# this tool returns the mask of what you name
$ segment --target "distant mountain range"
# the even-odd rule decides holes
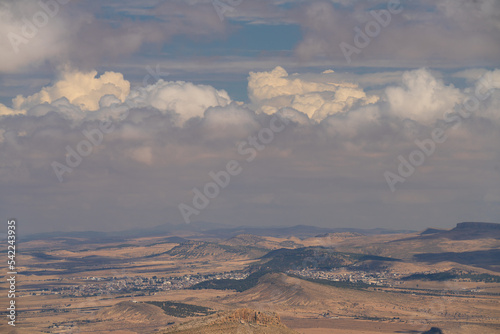
[[[24,237],[23,241],[42,239],[59,238],[90,238],[94,240],[110,241],[133,237],[142,237],[168,235],[172,236],[187,235],[195,237],[231,238],[243,234],[249,234],[257,236],[264,236],[285,238],[290,237],[304,238],[313,237],[330,233],[341,233],[348,232],[369,235],[407,233],[418,232],[410,230],[397,230],[382,228],[365,229],[357,228],[328,228],[305,225],[299,225],[288,227],[259,227],[243,226],[237,227],[205,222],[197,222],[197,223],[173,225],[169,224],[165,224],[150,228],[132,229],[122,231],[110,232],[85,231],[67,232],[55,232],[31,234]]]
[[[341,233],[345,232],[358,233],[365,235],[387,234],[408,233],[414,232],[416,231],[402,230],[395,230],[380,228],[367,229],[351,228],[326,228],[304,225],[298,225],[290,227],[238,227],[227,229],[219,229],[209,230],[204,233],[207,235],[212,235],[215,237],[228,238],[243,234],[250,234],[260,236],[281,237],[279,238],[295,237],[302,238],[313,237],[330,233]]]

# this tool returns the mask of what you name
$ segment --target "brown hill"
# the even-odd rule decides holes
[[[308,311],[316,315],[327,314],[332,317],[339,317],[339,319],[360,319],[390,322],[395,320],[410,325],[422,321],[428,324],[438,325],[448,333],[447,327],[461,328],[456,331],[448,331],[452,333],[470,333],[474,331],[460,330],[463,326],[474,324],[481,328],[475,333],[494,333],[496,329],[495,321],[497,318],[496,301],[485,299],[478,300],[471,307],[471,300],[466,298],[458,298],[451,295],[443,296],[404,293],[376,290],[357,290],[330,286],[311,282],[281,274],[270,274],[262,277],[258,285],[239,294],[218,299],[230,307],[249,307],[262,310],[271,310],[285,314],[304,314]],[[467,317],[467,322],[458,324],[452,322],[462,320]]]
[[[236,257],[241,257],[256,258],[264,255],[267,251],[259,248],[247,246],[235,246],[219,244],[211,242],[195,241],[188,241],[182,243],[168,251],[165,254],[176,257],[186,259],[210,258],[225,259],[232,259]]]
[[[241,234],[220,242],[220,244],[232,246],[241,246],[254,247],[272,250],[272,249],[283,248],[294,248],[304,246],[300,243],[297,243],[298,239],[295,238],[291,239],[258,236],[249,234]]]
[[[99,311],[97,315],[97,318],[105,320],[110,319],[114,321],[141,322],[145,323],[158,322],[173,321],[175,318],[167,316],[161,308],[150,304],[133,302],[129,301],[125,301],[116,304],[109,308]]]
[[[302,242],[305,246],[322,246],[329,247],[334,246],[343,241],[347,239],[355,238],[359,237],[363,237],[365,235],[355,232],[338,232],[336,233],[329,233],[321,234],[311,238],[304,239]]]
[[[263,237],[249,234],[240,234],[228,239],[223,243],[225,244],[235,246],[254,246],[260,243],[268,241]]]
[[[188,334],[229,334],[233,333],[264,334],[295,334],[298,333],[288,328],[282,324],[279,316],[273,312],[268,312],[258,311],[246,308],[242,308],[231,311],[220,313],[200,319],[196,319],[177,326],[163,333]]]
[[[226,303],[233,305],[250,305],[259,309],[268,307],[272,305],[274,307],[278,305],[289,306],[319,306],[326,302],[330,296],[331,288],[296,278],[290,277],[284,274],[277,274],[267,274],[260,279],[258,285],[237,295],[228,297],[223,300]]]
[[[459,223],[454,229],[448,230],[428,229],[420,233],[397,235],[350,238],[339,243],[336,247],[337,251],[369,254],[381,256],[396,257],[411,262],[415,262],[434,258],[434,262],[443,262],[447,261],[475,267],[487,268],[494,263],[482,264],[482,257],[494,259],[500,249],[500,224],[486,223]]]

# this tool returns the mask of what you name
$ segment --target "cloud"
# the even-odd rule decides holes
[[[432,221],[454,224],[474,211],[475,219],[488,220],[498,214],[497,193],[491,181],[498,178],[499,139],[498,105],[500,89],[493,88],[475,113],[456,129],[446,128],[448,140],[436,148],[436,152],[392,195],[382,173],[398,169],[398,155],[406,156],[416,148],[414,140],[428,138],[435,124],[443,125],[442,112],[458,105],[481,85],[472,81],[467,89],[458,89],[441,78],[440,73],[423,69],[404,72],[396,85],[392,78],[376,95],[342,79],[342,74],[337,72],[289,74],[281,67],[272,71],[251,73],[248,88],[253,100],[248,105],[233,101],[225,91],[209,86],[180,81],[160,81],[144,87],[126,89],[129,83],[118,72],[106,76],[88,72],[62,74],[51,84],[34,94],[18,99],[28,108],[24,114],[0,116],[0,209],[18,216],[33,231],[64,229],[66,225],[74,229],[115,229],[133,227],[140,221],[152,225],[183,221],[176,205],[192,200],[192,190],[212,180],[209,173],[223,170],[229,160],[237,160],[243,169],[197,219],[240,224],[297,224],[314,222],[325,226],[344,226],[349,223],[364,227],[385,226],[420,228]],[[252,147],[248,138],[269,127],[273,116],[289,120],[285,128],[249,163],[238,151],[238,143],[248,141],[246,148]],[[90,153],[59,182],[51,165],[55,161],[66,165],[68,157],[90,139],[88,133],[99,129],[100,121],[110,119],[113,131],[94,136]],[[485,73],[484,79],[497,87],[499,69]],[[314,118],[322,108],[329,111],[324,118]],[[373,74],[368,74],[361,82],[372,82]],[[377,98],[371,103],[366,103],[372,94]]]
[[[487,72],[480,78],[476,82],[473,89],[468,90],[470,96],[475,96],[479,101],[479,111],[477,112],[477,116],[483,117],[488,120],[493,120],[500,123],[500,94],[497,93],[500,89],[500,69],[494,69],[496,70]]]
[[[143,147],[132,149],[129,152],[131,158],[139,162],[143,163],[147,165],[151,165],[153,161],[153,156],[152,149],[151,147],[143,146]]]
[[[78,25],[79,17],[71,22],[60,14],[62,10],[57,3],[58,10],[50,13],[55,13],[52,17],[39,5],[46,2],[23,0],[16,1],[12,0],[7,0],[0,3],[0,31],[2,31],[2,38],[0,38],[0,72],[14,72],[20,70],[21,68],[28,69],[35,67],[50,59],[55,60],[68,51],[66,43],[62,43],[63,40],[68,40],[70,33],[74,27]]]
[[[104,61],[115,64],[121,59],[134,64],[151,60],[152,50],[159,49],[172,42],[175,48],[182,45],[176,38],[208,41],[223,40],[232,33],[238,33],[237,25],[300,25],[302,33],[295,48],[295,56],[279,57],[282,63],[296,64],[296,57],[303,61],[312,61],[303,65],[316,65],[318,60],[326,60],[328,64],[347,65],[339,44],[343,42],[353,44],[356,33],[354,27],[364,29],[367,22],[375,20],[369,10],[384,9],[389,1],[301,1],[289,0],[271,1],[265,0],[245,1],[224,14],[227,19],[221,21],[211,0],[189,1],[179,0],[146,2],[120,1],[115,0],[101,3],[71,1],[64,5],[57,1],[3,0],[0,5],[0,30],[11,35],[0,39],[0,73],[28,73],[36,69],[67,64],[82,70],[94,68]],[[500,7],[496,0],[426,1],[416,2],[403,2],[403,13],[391,15],[391,20],[361,53],[353,55],[354,64],[361,65],[414,68],[420,66],[470,66],[471,62],[478,66],[497,66],[500,53],[499,32]],[[226,71],[240,69],[238,62],[229,67],[227,62],[235,60],[228,55],[221,66]],[[200,64],[184,64],[185,59],[175,59],[178,66],[193,68]],[[48,9],[39,3],[58,3],[57,8]],[[243,57],[242,64],[255,63],[255,58]],[[174,61],[161,54],[161,61]]]
[[[454,111],[455,106],[462,102],[464,97],[460,90],[451,85],[446,85],[440,80],[436,78],[426,69],[420,69],[418,70],[405,72],[402,77],[402,86],[398,87],[388,87],[386,90],[387,99],[393,114],[403,118],[408,118],[426,124],[431,124],[438,119],[442,118],[444,114]]]
[[[13,101],[13,107],[18,110],[26,110],[38,105],[45,103],[50,104],[59,99],[65,98],[73,105],[78,107],[83,111],[97,111],[100,107],[100,98],[112,96],[123,103],[130,92],[130,83],[124,79],[122,73],[110,72],[106,72],[98,77],[97,71],[85,72],[81,72],[73,70],[65,70],[55,84],[51,86],[45,87],[39,92],[28,97],[24,97],[19,94]]]
[[[203,117],[205,111],[210,107],[222,106],[223,107],[229,104],[232,101],[226,91],[222,90],[218,90],[210,86],[204,85],[196,85],[192,83],[180,81],[174,82],[159,80],[156,84],[141,88],[134,92],[129,96],[128,101],[133,107],[152,107],[165,113],[170,112],[176,113],[179,118],[179,125],[181,125],[190,118],[197,117]]]
[[[6,38],[0,38],[0,73],[24,72],[48,63],[58,67],[61,63],[84,69],[95,67],[102,59],[111,60],[126,57],[136,52],[144,45],[163,45],[176,36],[183,36],[191,38],[223,38],[228,23],[220,20],[210,1],[198,3],[175,0],[139,5],[135,2],[119,1],[110,1],[104,5],[100,3],[86,3],[71,1],[49,1],[7,0],[0,3],[0,31],[6,32]]]
[[[305,3],[301,15],[296,18],[303,30],[304,37],[296,47],[296,55],[303,61],[326,59],[333,61],[343,60],[345,65],[368,66],[403,67],[435,66],[448,67],[469,66],[473,63],[477,66],[497,66],[500,55],[500,4],[494,0],[452,0],[426,1],[403,1],[394,13],[388,15],[388,1],[359,1],[347,2],[342,5],[333,4],[327,1],[317,1]],[[340,44],[345,43],[357,48],[356,52],[350,54],[350,63],[346,58]],[[372,14],[373,9],[380,14],[382,9],[386,11],[383,17]],[[367,28],[373,29],[371,34]]]
[[[17,111],[13,109],[9,108],[6,106],[0,103],[0,116],[9,115],[13,115],[23,113],[23,111]]]
[[[12,100],[12,108],[0,104],[0,115],[27,114],[37,116],[41,116],[53,111],[61,114],[75,121],[96,119],[117,118],[127,113],[130,108],[153,108],[165,114],[176,114],[176,124],[181,126],[189,119],[196,117],[202,118],[208,107],[225,106],[232,102],[225,90],[218,90],[210,86],[181,81],[166,81],[160,80],[153,84],[135,89],[131,91],[129,81],[125,80],[121,73],[111,72],[106,72],[98,77],[97,71],[83,72],[67,69],[61,73],[55,84],[42,88],[39,92],[27,97],[19,95]]]
[[[224,138],[235,138],[236,140],[244,138],[259,130],[260,126],[254,113],[246,108],[245,108],[234,103],[229,106],[224,106],[209,108],[205,111],[203,122],[203,125],[206,137],[211,139]]]
[[[44,87],[38,92],[26,97],[19,95],[12,100],[12,107],[0,105],[0,115],[26,114],[40,117],[53,111],[76,122],[126,118],[131,108],[144,110],[151,109],[168,116],[175,126],[183,127],[189,120],[199,118],[207,129],[222,129],[236,128],[243,126],[252,129],[256,129],[255,116],[250,109],[260,113],[271,115],[276,113],[293,115],[298,120],[307,117],[299,122],[307,125],[311,121],[320,122],[334,115],[348,115],[345,120],[353,118],[353,111],[365,110],[368,119],[373,119],[373,110],[377,109],[379,114],[416,122],[427,127],[462,105],[471,94],[479,92],[488,97],[481,106],[478,116],[494,119],[499,118],[495,108],[498,103],[496,90],[500,85],[500,70],[480,71],[484,75],[467,89],[461,90],[445,82],[436,75],[425,68],[403,72],[397,86],[390,84],[376,94],[369,95],[356,83],[347,82],[342,76],[330,70],[319,74],[289,74],[280,66],[268,72],[249,72],[248,89],[251,104],[246,106],[239,102],[233,102],[227,92],[210,86],[181,81],[168,81],[160,80],[153,84],[132,89],[121,73],[108,72],[98,75],[97,71],[84,72],[68,69],[64,70],[52,85]],[[367,78],[345,74],[346,78],[358,78],[363,82],[372,82],[373,74],[367,74]],[[389,79],[381,82],[393,83],[393,75],[389,75]],[[456,76],[467,75],[460,72]]]
[[[272,114],[284,107],[289,107],[297,110],[307,115],[313,120],[320,121],[331,115],[349,110],[355,105],[363,105],[372,104],[378,101],[378,97],[374,96],[368,96],[358,85],[350,83],[326,81],[320,76],[316,78],[306,79],[296,75],[289,75],[283,68],[278,66],[274,70],[267,72],[251,72],[249,78],[248,88],[250,100],[257,106],[259,111]],[[331,73],[327,71],[321,74],[326,77]]]
[[[220,20],[211,0],[134,1],[130,0],[88,1],[62,1],[0,0],[0,67],[2,91],[0,117],[0,210],[25,222],[27,232],[73,229],[117,229],[182,221],[176,205],[192,199],[193,189],[213,180],[207,173],[224,169],[230,159],[240,162],[243,169],[197,219],[238,224],[318,224],[326,226],[425,228],[430,220],[445,228],[461,220],[496,220],[499,215],[498,198],[500,122],[500,70],[496,69],[500,55],[500,2],[493,0],[443,0],[403,1],[402,13],[392,15],[387,25],[352,57],[351,70],[339,45],[343,42],[355,45],[356,34],[376,19],[370,11],[385,9],[388,1],[334,0],[246,0]],[[418,148],[414,140],[426,140],[437,125],[446,131],[447,139],[393,195],[389,190],[382,173],[397,170],[400,155],[406,157]],[[233,50],[243,38],[258,37],[259,25],[301,26],[301,33],[283,34],[284,42],[259,55],[259,44]],[[237,144],[247,140],[249,152],[253,152],[249,137],[268,127],[274,116],[288,123],[250,164],[238,150]],[[152,61],[173,73],[172,79],[133,88],[133,83],[141,80],[146,63],[151,66]],[[235,81],[249,72],[248,104],[237,102],[217,84]],[[461,109],[466,99],[483,96],[469,118],[459,118],[461,127],[451,125],[444,115]],[[84,153],[81,161],[64,174],[64,182],[60,183],[51,165],[54,161],[66,165],[78,150]],[[112,131],[100,135],[96,131],[104,120],[110,121]],[[272,41],[270,36],[254,39],[268,46]],[[60,75],[48,84],[54,68],[61,69]],[[313,67],[317,73],[292,73]],[[20,93],[10,104],[3,101]],[[446,71],[442,68],[458,68],[460,72]],[[193,48],[193,41],[207,49]],[[214,86],[195,82],[217,82]]]
[[[379,107],[375,106],[370,106],[366,107],[363,107],[359,109],[353,110],[343,115],[334,115],[326,118],[322,123],[323,127],[329,135],[335,138],[340,138],[343,140],[354,140],[362,137],[369,132],[379,127],[381,121],[380,119],[381,115]]]

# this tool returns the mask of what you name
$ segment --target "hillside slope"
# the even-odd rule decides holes
[[[162,333],[177,334],[230,334],[234,333],[263,334],[297,334],[297,332],[290,329],[281,323],[280,317],[276,313],[270,312],[263,312],[245,308],[221,313],[201,319],[193,320],[175,327]]]

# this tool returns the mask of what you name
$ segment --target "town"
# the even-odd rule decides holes
[[[156,276],[148,277],[143,276],[99,277],[95,276],[75,277],[68,279],[61,279],[46,280],[47,284],[44,288],[35,290],[23,289],[30,295],[61,295],[65,297],[86,297],[121,294],[130,294],[134,296],[154,295],[156,292],[163,291],[188,289],[201,282],[215,280],[242,280],[248,277],[250,273],[238,271],[204,274],[189,274],[181,276],[174,276],[160,277]],[[298,270],[287,270],[286,274],[308,279],[356,284],[360,287],[372,286],[390,288],[397,288],[402,286],[407,276],[401,273],[382,271],[378,272],[350,271],[343,268],[328,270],[306,269]],[[480,286],[459,292],[463,293],[481,293]],[[432,270],[417,274],[422,276],[439,274]],[[470,282],[470,278],[461,278],[454,281]]]
[[[186,289],[204,281],[226,279],[240,280],[248,277],[248,273],[234,272],[226,272],[228,273],[199,274],[178,276],[174,277],[162,277],[154,276],[150,277],[138,276],[130,277],[126,276],[118,277],[99,277],[91,276],[70,278],[68,283],[66,279],[59,279],[47,280],[47,287],[36,290],[23,289],[30,295],[47,295],[56,294],[71,297],[86,297],[128,293],[138,296],[145,295],[150,295],[159,291],[178,290]]]

